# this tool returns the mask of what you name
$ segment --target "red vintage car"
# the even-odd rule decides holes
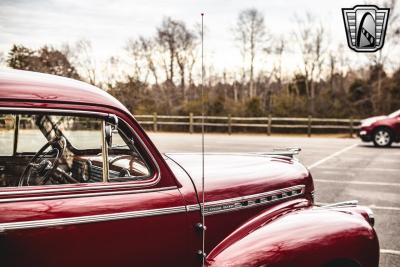
[[[365,142],[373,142],[375,146],[380,147],[386,147],[390,146],[394,142],[400,142],[400,110],[398,110],[386,116],[380,116],[372,117],[365,119],[361,121],[361,127],[359,133],[360,138]]]
[[[0,266],[56,266],[60,267],[83,266],[201,266],[204,259],[204,266],[354,266],[377,267],[379,262],[379,243],[373,226],[374,220],[371,210],[352,201],[320,207],[314,204],[314,188],[311,173],[293,156],[296,150],[285,150],[255,154],[205,154],[205,201],[202,207],[202,154],[160,154],[133,116],[120,102],[102,90],[84,83],[50,75],[11,70],[0,72]],[[205,217],[205,227],[201,224],[203,213]]]

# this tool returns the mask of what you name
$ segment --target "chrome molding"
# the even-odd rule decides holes
[[[0,231],[14,230],[23,229],[27,229],[47,227],[61,226],[77,224],[93,223],[126,219],[138,218],[145,217],[161,215],[181,213],[186,211],[186,206],[179,206],[177,207],[165,208],[146,210],[127,212],[116,213],[96,215],[75,217],[55,219],[49,219],[29,221],[18,222],[4,223],[0,223]]]
[[[101,129],[102,141],[102,145],[101,150],[102,148],[102,161],[103,159],[102,166],[103,166],[102,171],[102,181],[106,184],[109,178],[109,164],[110,164],[108,160],[108,146],[105,135],[105,126],[106,128],[105,120],[102,120]]]
[[[0,112],[3,113],[11,111],[20,112],[31,112],[29,113],[35,112],[39,112],[43,113],[50,112],[56,114],[77,114],[88,115],[104,117],[108,115],[108,113],[100,112],[89,111],[79,110],[62,109],[48,108],[25,107],[15,107],[1,106],[0,108]]]
[[[232,198],[218,201],[206,202],[204,206],[204,211],[205,215],[210,215],[220,213],[228,212],[263,205],[268,205],[284,199],[294,198],[304,194],[305,190],[305,185],[297,185],[299,186],[294,186],[277,190],[256,194],[244,196],[236,198]],[[187,205],[188,211],[201,210],[200,205]]]
[[[0,203],[18,202],[29,201],[51,200],[60,199],[72,198],[89,197],[106,196],[115,195],[132,194],[152,192],[161,192],[163,191],[177,189],[176,185],[175,186],[160,188],[144,189],[140,189],[120,191],[98,192],[88,193],[59,195],[41,196],[24,197],[8,198],[0,199]],[[88,190],[90,189],[88,188],[84,188]]]
[[[73,217],[67,218],[38,220],[6,223],[0,223],[0,232],[10,230],[38,228],[46,227],[61,226],[77,224],[92,223],[108,221],[127,219],[180,213],[200,210],[200,205],[179,206],[175,207],[136,211],[96,215]],[[217,201],[205,202],[205,215],[209,215],[249,208],[261,205],[267,205],[284,199],[293,198],[304,194],[305,186],[302,185],[251,195]],[[153,190],[136,190],[121,192],[92,193],[86,194],[77,194],[72,196],[83,197],[97,195],[111,195],[129,193],[138,193],[152,191],[160,191],[160,189],[151,189]],[[5,201],[10,202],[20,201],[62,198],[67,196],[53,196],[7,199],[1,199],[0,203]],[[161,190],[175,189],[176,187],[162,188]],[[66,197],[72,197],[70,194]]]
[[[25,194],[34,194],[57,193],[65,193],[77,191],[102,190],[114,189],[135,188],[140,187],[141,189],[144,185],[140,184],[136,184],[116,183],[111,183],[104,185],[105,184],[97,185],[91,185],[85,184],[85,186],[81,186],[77,185],[76,187],[70,187],[71,185],[69,183],[67,188],[55,188],[43,189],[21,190],[7,190],[6,187],[4,191],[0,191],[0,197],[6,195],[4,196],[9,196]],[[167,188],[176,188],[175,186]],[[141,190],[137,189],[139,191]],[[68,195],[63,195],[66,196]],[[0,201],[1,203],[1,198]]]

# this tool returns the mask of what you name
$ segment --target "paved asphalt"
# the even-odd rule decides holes
[[[376,222],[375,226],[380,240],[381,251],[380,266],[400,266],[400,144],[396,145],[390,148],[376,148],[367,143],[363,143],[357,139],[344,138],[292,137],[285,137],[257,135],[239,135],[207,134],[205,138],[205,150],[211,152],[256,152],[269,151],[273,148],[298,147],[303,149],[298,157],[302,163],[310,168],[315,181],[316,193],[316,201],[320,203],[330,203],[357,199],[361,205],[370,206],[375,214]],[[161,152],[201,152],[201,136],[197,134],[161,133],[148,133]]]

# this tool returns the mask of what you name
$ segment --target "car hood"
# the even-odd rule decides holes
[[[223,199],[232,198],[261,193],[285,188],[298,185],[306,185],[306,191],[313,190],[313,184],[311,176],[308,170],[295,159],[283,156],[271,156],[252,154],[233,154],[218,153],[214,154],[205,154],[204,158],[205,182],[205,201],[214,201]],[[202,181],[202,155],[199,153],[165,153],[166,156],[177,163],[185,170],[192,180],[196,188],[199,195],[201,195]]]
[[[383,115],[381,116],[377,116],[371,117],[361,120],[361,124],[366,126],[367,125],[372,125],[370,124],[374,123],[380,120],[382,120],[388,118],[388,116]]]

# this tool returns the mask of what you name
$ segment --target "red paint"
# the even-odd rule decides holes
[[[201,193],[201,167],[200,154],[175,154],[161,155],[131,114],[118,101],[101,90],[77,81],[45,75],[19,71],[0,72],[0,107],[6,109],[12,107],[22,107],[31,109],[66,109],[114,114],[127,123],[152,156],[158,168],[152,180],[145,182],[129,182],[113,187],[103,183],[11,188],[0,188],[0,201],[10,200],[0,204],[0,227],[5,223],[77,218],[181,207],[182,211],[178,213],[158,214],[152,216],[54,226],[43,226],[38,228],[7,230],[0,234],[0,252],[1,266],[198,266],[202,265],[197,251],[201,249],[201,232],[194,226],[201,221],[198,198]],[[206,216],[206,238],[207,266],[320,266],[338,259],[351,260],[365,266],[378,266],[379,254],[379,245],[374,229],[367,223],[368,215],[362,207],[321,209],[313,206],[311,193],[314,189],[311,175],[305,167],[296,160],[284,157],[245,155],[206,155],[206,178],[205,191],[206,201],[219,201],[267,192],[297,185],[305,185],[305,191],[303,195],[265,205]],[[30,200],[25,197],[47,197],[59,199],[42,199]],[[52,192],[48,189],[63,189],[63,192]]]
[[[387,116],[380,116],[368,118],[362,121],[362,124],[359,133],[360,138],[365,142],[369,142],[373,141],[375,133],[380,129],[384,129],[388,130],[388,131],[391,136],[392,140],[391,142],[400,142],[400,110],[399,110]]]

